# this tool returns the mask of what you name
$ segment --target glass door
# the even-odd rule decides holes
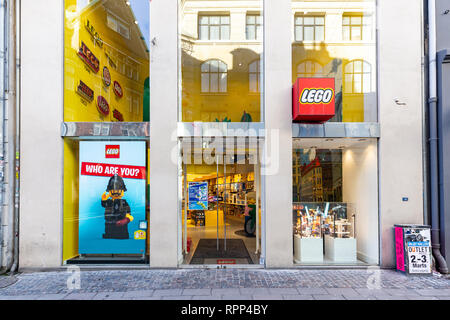
[[[189,265],[250,265],[259,264],[261,231],[260,181],[259,166],[257,162],[257,148],[249,148],[249,140],[238,143],[234,137],[229,140],[218,139],[213,142],[204,139],[196,146],[194,141],[182,141],[182,153],[183,160],[181,173],[182,189],[181,196],[181,248],[182,264]]]

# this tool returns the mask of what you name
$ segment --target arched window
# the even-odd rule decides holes
[[[350,62],[345,66],[344,73],[344,93],[353,94],[358,94],[367,93],[371,92],[371,65],[367,62],[363,60],[355,60]]]
[[[306,60],[297,65],[297,78],[302,78],[319,77],[323,76],[323,66],[319,63],[315,61],[311,60]]]
[[[249,91],[253,93],[261,92],[261,60],[257,60],[249,64]]]
[[[201,66],[201,93],[227,93],[227,65],[223,62],[219,60],[211,60],[204,62]]]

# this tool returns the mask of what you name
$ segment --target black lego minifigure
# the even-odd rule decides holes
[[[131,216],[130,207],[126,200],[122,199],[127,189],[123,180],[118,174],[116,174],[110,178],[106,191],[102,196],[101,204],[105,209],[105,232],[103,235],[103,239],[129,239],[128,224],[135,219]]]

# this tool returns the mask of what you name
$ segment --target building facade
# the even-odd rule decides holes
[[[225,267],[300,268],[306,266],[377,266],[390,268],[395,266],[394,223],[428,224],[424,167],[425,107],[423,60],[424,10],[422,1],[395,0],[328,1],[268,0],[198,0],[132,1],[112,0],[20,1],[20,194],[19,253],[20,268],[56,268],[68,265],[129,265],[156,268]],[[333,94],[326,100],[327,90]],[[297,96],[293,87],[301,90]]]

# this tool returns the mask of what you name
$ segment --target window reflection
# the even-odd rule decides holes
[[[149,29],[149,3],[145,0],[120,1],[114,0],[92,1],[74,0],[65,0],[65,65],[64,120],[82,122],[113,122],[117,121],[134,122],[148,121],[149,96],[149,52],[147,44]]]
[[[376,52],[375,23],[376,1],[372,0],[360,0],[353,1],[345,0],[332,2],[320,0],[305,1],[297,0],[292,0],[292,10],[294,24],[292,32],[293,37],[292,52],[292,82],[295,83],[298,78],[335,78],[335,116],[329,121],[336,122],[377,122],[376,75]]]
[[[180,2],[180,20],[181,32],[180,36],[181,60],[181,117],[178,121],[189,122],[199,121],[204,122],[261,122],[261,94],[262,74],[261,61],[263,34],[262,0],[238,1],[196,1],[186,0]]]

